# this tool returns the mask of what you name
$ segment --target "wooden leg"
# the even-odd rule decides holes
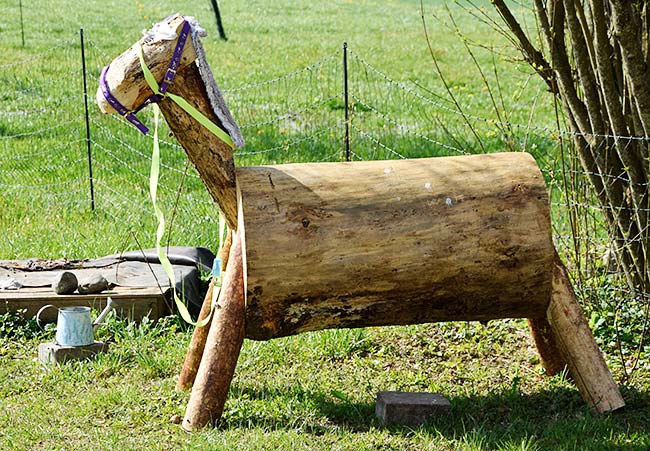
[[[625,403],[605,361],[594,339],[583,312],[576,298],[565,268],[557,254],[554,262],[552,295],[547,314],[547,318],[554,338],[563,358],[567,363],[569,372],[586,403],[597,413],[610,412],[624,407]]]
[[[177,391],[187,390],[191,388],[194,382],[203,353],[207,336],[211,325],[211,318],[208,323],[201,327],[196,327],[193,332],[191,340],[184,362],[183,367],[179,376],[176,387]],[[214,287],[214,280],[211,280],[198,318],[201,322],[210,314]]]
[[[239,234],[234,234],[228,268],[225,275],[217,306],[210,327],[201,361],[192,390],[182,425],[183,429],[190,431],[202,428],[208,424],[216,424],[221,417],[244,337],[245,304],[242,253],[242,244]]]
[[[232,245],[233,234],[232,229],[228,228],[225,240],[221,248],[219,257],[221,258],[222,264],[222,269],[224,272],[227,268],[228,263],[230,254],[230,250]]]
[[[528,323],[530,331],[540,357],[541,363],[544,368],[547,375],[552,376],[557,374],[563,370],[567,364],[554,338],[551,326],[546,317],[540,317],[538,318],[529,318]]]
[[[211,323],[211,319],[205,326],[195,328],[176,387],[176,390],[187,390],[191,388],[194,382],[202,357]],[[211,280],[199,316],[199,321],[203,320],[210,314],[214,287],[214,280]],[[225,271],[228,262],[232,241],[232,232],[229,228],[226,240],[222,248],[220,256],[223,268]]]

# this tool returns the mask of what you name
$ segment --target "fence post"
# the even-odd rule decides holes
[[[19,0],[20,19],[21,33],[22,43],[22,47],[25,47],[25,41],[24,28],[23,13],[22,0]]]
[[[349,103],[348,78],[347,47],[347,42],[343,42],[343,62],[344,84],[344,103],[345,125],[345,138],[344,136],[345,155],[346,161],[351,161],[350,156],[350,148],[349,125]]]
[[[90,193],[91,201],[91,212],[95,209],[94,190],[92,164],[91,141],[89,118],[87,84],[86,73],[85,50],[83,28],[80,28],[81,55],[82,59],[83,85],[83,92],[85,111],[86,139],[88,161]]]
[[[227,39],[224,28],[222,22],[220,11],[218,5],[217,0],[211,0],[212,5],[215,13],[217,25],[218,30],[220,38],[225,41],[227,41]]]

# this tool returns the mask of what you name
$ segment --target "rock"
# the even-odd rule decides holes
[[[78,282],[77,278],[74,273],[67,271],[62,271],[57,277],[52,284],[52,288],[56,294],[63,295],[72,294],[76,290],[78,286]]]
[[[177,414],[175,414],[171,416],[169,421],[173,424],[181,424],[182,420],[181,416]]]
[[[108,281],[99,273],[94,273],[79,283],[78,290],[80,294],[96,294],[108,289],[109,285]]]
[[[63,346],[56,343],[42,343],[38,345],[38,360],[44,364],[58,364],[73,360],[87,360],[94,359],[100,353],[108,352],[109,344],[104,342],[96,341],[92,344],[83,346]]]

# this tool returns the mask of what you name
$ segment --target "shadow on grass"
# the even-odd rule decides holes
[[[438,417],[418,428],[399,426],[381,426],[374,414],[375,399],[364,402],[351,402],[341,393],[327,393],[293,388],[289,390],[266,388],[255,390],[233,387],[231,400],[244,397],[249,405],[243,408],[239,405],[227,410],[220,428],[255,427],[278,430],[299,430],[305,433],[320,435],[335,429],[361,434],[380,427],[392,434],[433,440],[442,436],[450,441],[472,445],[476,449],[501,449],[604,450],[623,449],[639,451],[650,449],[650,393],[628,388],[621,389],[628,405],[618,412],[598,416],[591,414],[575,389],[561,387],[524,395],[516,390],[506,390],[488,394],[451,397],[452,411],[450,415]]]

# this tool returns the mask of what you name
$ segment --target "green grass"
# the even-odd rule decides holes
[[[219,41],[209,2],[169,1],[70,1],[23,1],[26,45],[21,44],[18,0],[3,8],[0,25],[0,258],[86,258],[153,245],[155,222],[146,189],[151,142],[121,120],[100,115],[91,102],[92,146],[97,208],[90,212],[77,30],[84,27],[91,99],[100,69],[137,40],[142,29],[176,11],[197,17],[210,35],[204,42],[211,66],[248,144],[237,158],[238,164],[260,164],[341,159],[342,145],[342,42],[349,46],[353,154],[359,159],[431,156],[504,150],[530,150],[552,184],[552,201],[563,203],[558,162],[557,136],[543,129],[554,125],[553,105],[543,86],[523,64],[509,62],[515,55],[498,35],[454,4],[450,10],[468,39],[496,49],[500,56],[473,47],[491,85],[501,85],[500,118],[522,126],[503,130],[482,82],[440,2],[426,2],[427,25],[433,49],[455,98],[472,117],[468,119],[480,136],[480,143],[463,118],[456,113],[433,66],[424,37],[418,1],[338,0],[329,2],[279,1],[219,1],[229,41]],[[471,323],[321,332],[266,342],[245,342],[221,427],[187,436],[169,418],[182,414],[189,395],[172,390],[189,340],[189,332],[173,320],[140,326],[112,322],[99,337],[111,341],[111,351],[94,361],[47,369],[34,360],[37,344],[52,335],[34,336],[34,325],[5,314],[0,319],[0,449],[87,450],[256,449],[601,450],[650,448],[647,350],[639,369],[623,387],[628,408],[620,414],[592,417],[572,385],[561,377],[544,378],[521,321],[493,322],[486,327]],[[163,128],[163,174],[159,191],[168,219],[175,218],[167,239],[173,244],[217,246],[217,213],[212,201],[191,167],[185,178],[186,159]],[[624,376],[617,348],[622,346],[623,360],[630,359],[642,328],[640,305],[622,302],[615,279],[596,267],[581,292],[588,316],[618,380]],[[373,415],[374,397],[379,390],[440,391],[452,400],[452,415],[419,429],[380,427]],[[555,206],[554,229],[559,236],[569,235],[566,209]],[[618,336],[613,325],[618,317],[629,325]],[[139,113],[147,124],[153,123],[150,109]],[[597,261],[599,249],[593,248],[590,255]]]
[[[0,387],[0,442],[3,450],[117,449],[121,450],[224,449],[266,450],[271,449],[361,449],[574,450],[646,449],[650,444],[647,383],[647,374],[639,374],[623,391],[629,406],[622,413],[592,417],[573,385],[561,376],[546,379],[543,375],[523,321],[494,321],[485,326],[475,323],[466,323],[316,332],[267,342],[245,342],[220,427],[191,434],[182,433],[171,417],[183,415],[188,394],[173,391],[176,377],[190,336],[175,320],[127,326],[113,319],[98,337],[112,342],[109,352],[92,361],[45,368],[35,358],[35,346],[49,335],[33,340],[0,340],[0,376],[5,382]],[[452,401],[452,413],[420,428],[382,427],[374,416],[374,400],[378,390],[439,391]]]

